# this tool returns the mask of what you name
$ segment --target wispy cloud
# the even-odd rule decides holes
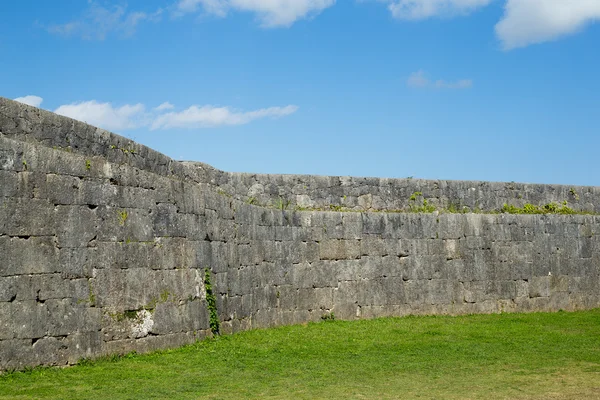
[[[193,105],[181,111],[167,111],[176,108],[171,103],[165,102],[149,110],[141,103],[116,106],[108,102],[99,102],[95,100],[91,100],[62,105],[53,111],[56,113],[109,130],[121,131],[142,128],[156,130],[177,128],[186,129],[197,129],[222,126],[243,125],[259,119],[284,117],[294,113],[299,109],[294,104],[282,107],[271,107],[248,111],[235,110],[229,107],[218,107],[210,105]],[[31,106],[39,107],[43,101],[42,97],[30,95],[14,99]]]
[[[504,49],[508,50],[553,40],[580,31],[587,25],[600,19],[600,0],[504,0],[505,10],[503,17],[495,26],[495,32]],[[262,27],[289,27],[299,20],[314,17],[336,4],[336,0],[173,0],[172,5],[165,8],[174,16],[180,17],[189,14],[201,13],[224,17],[233,12],[248,12],[254,14]],[[157,22],[162,18],[163,8],[152,12],[128,10],[126,5],[102,6],[99,0],[88,0],[88,7],[79,18],[62,24],[56,24],[45,27],[49,32],[67,36],[79,36],[86,39],[103,40],[113,33],[123,37],[132,36],[142,22]],[[430,18],[448,18],[467,15],[494,2],[496,0],[355,0],[359,1],[376,1],[386,5],[394,17],[400,20],[418,21]]]
[[[505,50],[523,47],[533,44],[554,40],[562,36],[572,34],[584,28],[587,24],[600,19],[600,1],[596,0],[507,0],[504,15],[500,22],[495,27],[495,31]]]
[[[458,15],[465,15],[479,8],[486,6],[494,0],[389,0],[389,8],[393,16],[399,19],[412,20],[419,20],[434,17],[452,17]]]
[[[207,13],[215,15],[222,17],[226,16],[229,6],[227,1],[221,0],[180,0],[177,4],[175,8],[174,14],[177,16],[181,16],[188,13],[195,13],[199,11],[199,10],[203,10]]]
[[[26,95],[28,96],[19,97],[14,99],[14,100],[31,106],[38,107],[42,104],[43,100],[41,97],[33,95]]]
[[[93,100],[91,101],[79,102],[60,106],[53,112],[75,119],[110,130],[125,130],[138,128],[147,124],[147,117],[145,114],[145,106],[139,103],[134,105],[126,105],[119,107],[115,107],[109,103],[100,103]]]
[[[534,44],[554,40],[566,35],[576,33],[594,21],[600,20],[600,0],[505,0],[505,12],[502,18],[495,26],[495,32],[505,50],[509,50]],[[421,20],[434,17],[447,18],[469,14],[492,3],[495,0],[375,0],[387,4],[390,11],[394,17],[403,20]]]
[[[455,81],[447,81],[439,79],[434,81],[429,79],[426,75],[425,71],[421,70],[413,73],[408,77],[406,84],[410,87],[417,88],[451,89],[465,89],[473,87],[473,81],[470,79],[463,79]]]
[[[194,105],[180,112],[171,112],[158,116],[151,125],[151,129],[185,128],[189,129],[229,125],[243,125],[257,119],[267,118],[276,118],[286,116],[294,113],[298,110],[298,106],[290,105],[283,107],[273,107],[250,111],[245,112],[232,110],[228,107],[215,107],[210,105],[202,106],[198,106]]]
[[[155,111],[162,111],[169,110],[174,108],[174,105],[168,102],[165,102],[154,108]]]
[[[176,15],[198,12],[199,10],[222,17],[226,16],[229,10],[255,13],[262,27],[283,27],[290,26],[299,19],[308,18],[319,14],[325,9],[334,5],[337,0],[179,0],[175,10]]]
[[[89,0],[88,2],[89,6],[80,18],[64,24],[58,24],[52,25],[47,28],[49,32],[67,36],[75,35],[80,36],[85,39],[96,40],[104,40],[109,34],[114,33],[125,37],[130,36],[134,33],[138,25],[143,21],[159,21],[163,10],[159,9],[152,13],[133,11],[129,12],[125,6],[116,5],[109,8],[102,6],[95,1]]]

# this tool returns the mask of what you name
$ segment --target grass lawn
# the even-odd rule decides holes
[[[129,355],[117,360],[102,360],[65,369],[47,368],[26,372],[11,373],[0,376],[0,399],[233,399],[256,398],[287,399],[399,399],[600,399],[600,309],[584,312],[478,315],[454,317],[412,317],[354,321],[328,321],[314,324],[251,331],[209,340],[179,349],[144,355]]]

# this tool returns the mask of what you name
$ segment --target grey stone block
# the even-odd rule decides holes
[[[0,168],[0,197],[11,197],[16,196],[18,189],[18,180],[17,173],[13,171],[7,171]]]
[[[327,240],[320,243],[320,259],[327,260],[356,259],[360,257],[360,241],[354,240],[343,240],[334,239],[330,240]]]
[[[59,206],[55,207],[55,220],[59,222],[57,228],[58,246],[62,248],[87,247],[90,242],[98,237],[97,233],[99,228],[100,223],[96,215],[96,211],[84,206]]]
[[[16,237],[0,236],[0,247],[1,261],[3,265],[0,269],[0,276],[6,276],[37,273],[51,273],[60,271],[59,261],[59,251],[55,244],[54,240],[51,236],[37,237]]]
[[[35,199],[13,198],[0,198],[0,235],[21,236],[46,236],[55,234],[54,206],[45,200]]]
[[[531,298],[542,297],[550,297],[550,285],[551,277],[543,276],[541,277],[532,277],[530,281],[529,291],[529,295]]]

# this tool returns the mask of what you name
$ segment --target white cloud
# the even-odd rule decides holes
[[[61,106],[54,111],[55,113],[110,130],[124,130],[137,128],[147,124],[144,105],[140,104],[130,105],[126,105],[116,108],[109,103],[99,103],[94,100],[90,101],[75,103]]]
[[[507,50],[556,39],[562,36],[577,32],[593,21],[600,20],[600,0],[507,0],[505,7],[505,13],[502,19],[495,27],[496,33],[502,43],[503,47]]]
[[[192,13],[197,12],[200,6],[208,13],[223,17],[227,14],[228,5],[227,1],[223,0],[180,0],[176,7],[176,15],[182,15],[188,13]]]
[[[168,102],[165,102],[154,108],[155,111],[162,111],[169,110],[174,108],[174,105]]]
[[[255,13],[260,21],[263,27],[267,27],[290,26],[299,19],[306,18],[316,15],[335,4],[336,0],[180,0],[177,5],[176,10],[179,15],[187,13],[196,12],[201,5],[205,12],[221,16],[225,16],[229,10],[249,12]]]
[[[298,106],[290,105],[283,107],[272,107],[246,112],[232,111],[229,107],[199,106],[194,105],[180,112],[171,112],[158,116],[151,125],[151,129],[186,128],[190,129],[226,125],[239,125],[246,124],[254,120],[268,117],[275,118],[289,115],[294,113],[298,110]]]
[[[453,82],[449,82],[442,80],[438,80],[434,83],[434,87],[444,89],[462,89],[471,88],[473,84],[472,80],[468,79],[463,79]]]
[[[124,36],[131,36],[135,31],[139,23],[143,21],[159,21],[163,9],[159,9],[153,13],[137,12],[127,12],[126,7],[117,5],[110,8],[106,8],[100,5],[96,1],[88,0],[89,7],[79,19],[63,24],[59,24],[48,27],[49,32],[67,36],[74,35],[79,35],[85,39],[89,39],[104,40],[108,34],[114,32]]]
[[[36,107],[40,107],[41,103],[43,102],[43,98],[33,95],[22,96],[24,97],[15,98],[14,100],[28,105]]]
[[[103,103],[93,100],[64,105],[57,108],[54,112],[104,129],[120,131],[141,128],[149,128],[153,130],[176,128],[195,129],[231,125],[243,125],[258,119],[283,117],[294,113],[298,110],[297,106],[291,105],[284,107],[272,107],[249,111],[236,111],[226,107],[215,107],[210,105],[200,106],[194,105],[182,111],[176,111],[164,112],[175,107],[168,101],[148,112],[142,103],[132,105],[128,104],[118,107],[107,102]]]
[[[412,73],[407,80],[407,85],[411,87],[427,87],[431,82],[425,77],[425,73],[423,70],[419,70],[419,71]]]
[[[504,49],[508,50],[533,44],[554,40],[562,36],[574,33],[582,29],[588,24],[600,19],[600,0],[505,0],[505,14],[495,27],[496,34],[500,40]],[[490,4],[493,0],[376,0],[387,4],[393,16],[399,19],[408,20],[420,20],[435,17],[452,17],[458,15],[465,15]]]
[[[434,17],[451,17],[457,15],[464,15],[470,13],[478,8],[486,6],[494,0],[395,0],[390,2],[389,8],[393,16],[400,19],[411,20],[419,20]]]
[[[415,88],[425,88],[448,89],[462,89],[471,88],[473,85],[473,81],[470,79],[463,79],[456,81],[450,82],[443,80],[439,80],[433,81],[427,78],[425,71],[419,69],[419,71],[412,73],[407,80],[407,86]]]

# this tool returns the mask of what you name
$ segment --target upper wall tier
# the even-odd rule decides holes
[[[9,138],[30,142],[37,142],[51,148],[64,149],[87,156],[105,157],[108,161],[127,165],[165,176],[177,175],[191,181],[210,185],[233,197],[252,204],[278,208],[323,209],[345,209],[357,211],[392,211],[409,210],[411,206],[421,206],[423,199],[436,208],[470,212],[499,210],[505,203],[519,207],[527,203],[541,206],[551,203],[561,204],[566,201],[569,207],[578,210],[600,213],[600,187],[473,181],[462,181],[350,177],[238,173],[225,172],[199,162],[179,162],[138,143],[96,127],[0,97],[0,133]],[[414,193],[421,193],[415,200],[410,200]]]

